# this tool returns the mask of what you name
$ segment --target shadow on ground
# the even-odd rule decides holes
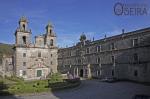
[[[84,94],[82,94],[83,89],[85,93],[86,93],[86,87],[85,90],[84,89],[84,87],[90,85],[89,83],[85,83],[89,80],[83,80],[79,82],[81,83],[80,84],[70,87],[62,89],[63,90],[52,90],[52,94],[54,95],[55,99],[82,99],[82,96],[84,96]],[[87,90],[89,90],[88,88]]]
[[[145,86],[145,85],[132,82],[119,82],[111,83],[101,82],[97,80],[81,80],[82,84],[80,86],[73,88],[60,91],[53,91],[52,94],[53,94],[55,98],[52,98],[53,99],[136,99],[132,97],[135,97],[137,95],[146,95],[150,96],[150,86]],[[148,98],[138,98],[141,99],[150,99]],[[49,98],[51,99],[50,97]]]
[[[15,96],[7,91],[5,90],[8,89],[8,85],[7,85],[2,82],[0,82],[0,99],[17,99]]]

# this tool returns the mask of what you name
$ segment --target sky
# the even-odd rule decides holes
[[[0,42],[3,43],[7,43],[14,44],[15,42],[15,38],[14,33],[16,29],[18,26],[18,22],[21,16],[26,16],[29,22],[29,26],[28,26],[32,31],[32,41],[34,41],[34,36],[46,33],[46,32],[45,28],[49,21],[53,24],[55,33],[56,33],[57,37],[57,45],[60,47],[72,46],[72,45],[76,44],[79,40],[80,35],[84,32],[84,33],[87,37],[87,38],[92,40],[94,36],[95,41],[96,40],[104,38],[105,34],[107,37],[119,34],[121,34],[122,29],[124,29],[126,33],[127,32],[128,32],[144,28],[150,27],[150,0],[1,0],[0,7]],[[147,10],[147,15],[121,15],[119,16],[114,13],[114,7],[116,3],[117,3],[120,2],[124,4],[146,4]]]

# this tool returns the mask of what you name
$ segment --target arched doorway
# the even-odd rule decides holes
[[[80,72],[80,77],[83,77],[83,69],[81,69]]]

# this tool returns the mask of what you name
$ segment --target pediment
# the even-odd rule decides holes
[[[49,66],[43,63],[39,62],[38,62],[34,64],[27,68],[29,69],[42,68],[49,68]]]

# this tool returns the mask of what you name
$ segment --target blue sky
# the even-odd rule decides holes
[[[150,27],[150,18],[149,9],[148,11],[148,15],[138,16],[116,16],[114,13],[113,6],[114,8],[115,3],[119,2],[128,3],[142,3],[149,4],[147,8],[150,8],[150,1],[148,0],[1,0],[0,7],[0,31],[1,35],[0,38],[0,42],[5,43],[14,43],[15,41],[14,33],[16,29],[18,26],[18,21],[21,16],[25,16],[28,18],[29,22],[29,27],[32,31],[32,34],[33,40],[35,35],[39,35],[45,33],[45,27],[48,23],[49,20],[54,26],[54,31],[56,32],[58,39],[57,37],[57,42],[59,46],[60,47],[71,46],[79,41],[79,38],[83,31],[86,34],[88,39],[92,39],[94,37],[95,39],[99,39],[103,38],[105,34],[109,36],[120,34],[122,29],[125,29],[125,32],[131,31],[143,28]]]

